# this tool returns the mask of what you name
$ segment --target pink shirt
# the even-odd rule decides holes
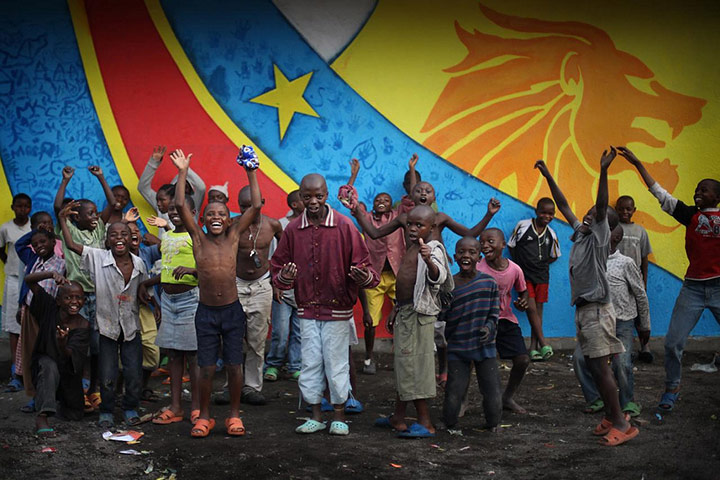
[[[402,257],[405,251],[404,236],[404,229],[400,228],[389,235],[377,239],[373,239],[366,235],[365,240],[369,252],[371,264],[374,270],[380,274],[384,269],[386,259],[387,260],[394,274],[397,275]],[[371,211],[365,213],[370,222],[377,228],[388,223],[398,216],[398,210],[393,211],[383,214],[377,221]]]
[[[514,288],[518,293],[527,290],[526,284],[522,270],[517,264],[508,259],[508,267],[504,270],[495,270],[488,265],[484,257],[477,263],[477,270],[490,275],[495,279],[498,286],[500,301],[500,309],[499,318],[503,318],[517,324],[518,321],[512,310],[512,289]]]

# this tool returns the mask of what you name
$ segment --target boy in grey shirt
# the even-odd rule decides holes
[[[575,318],[578,342],[605,406],[605,417],[592,433],[603,436],[603,445],[614,446],[624,443],[638,435],[638,429],[630,425],[621,409],[616,382],[608,360],[611,355],[624,352],[624,347],[615,334],[615,313],[610,300],[610,290],[606,272],[607,260],[610,250],[610,233],[618,223],[618,217],[614,210],[608,207],[607,170],[617,154],[612,146],[609,151],[602,152],[600,174],[596,204],[587,212],[581,223],[570,208],[568,202],[543,161],[539,159],[534,165],[546,179],[558,208],[575,231],[569,261],[572,304],[576,307]]]

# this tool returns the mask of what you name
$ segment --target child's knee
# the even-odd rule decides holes
[[[523,369],[524,370],[528,368],[530,363],[530,360],[528,355],[520,355],[513,358],[513,368]]]

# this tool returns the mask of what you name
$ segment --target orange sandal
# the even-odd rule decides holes
[[[202,438],[207,437],[210,432],[215,426],[215,419],[198,419],[191,431],[191,436],[197,438]]]
[[[167,425],[173,423],[181,422],[183,419],[183,415],[176,415],[169,407],[161,412],[158,416],[152,419],[152,423],[160,425]]]
[[[194,410],[192,410],[191,413],[190,420],[192,425],[195,425],[198,420],[200,416],[200,410],[198,409]]]
[[[609,432],[604,436],[600,443],[606,446],[617,446],[622,444],[636,437],[639,433],[639,430],[635,427],[631,426],[624,432],[612,427]]]
[[[102,402],[100,393],[99,392],[95,392],[88,395],[88,398],[94,409],[99,409]]]
[[[245,430],[244,425],[242,421],[239,417],[232,417],[225,420],[225,424],[227,431],[228,435],[235,436],[241,436],[245,435]]]
[[[601,423],[596,426],[593,432],[594,435],[599,436],[603,436],[607,434],[613,427],[613,423],[607,418],[603,417]],[[630,419],[629,414],[625,414],[625,418],[629,423]]]
[[[84,395],[84,413],[91,413],[95,411],[95,408],[90,400],[87,395]]]

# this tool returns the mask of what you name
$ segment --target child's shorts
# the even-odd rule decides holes
[[[222,339],[223,362],[228,365],[243,365],[243,340],[245,332],[246,317],[239,300],[223,306],[210,306],[199,303],[195,316],[195,327],[197,335],[197,362],[200,367],[212,366],[216,364]]]
[[[164,291],[161,296],[161,304],[162,320],[157,334],[156,345],[162,348],[183,351],[197,351],[197,338],[195,322],[195,315],[199,301],[199,289],[196,287],[182,293],[170,294]]]
[[[445,335],[446,321],[434,321],[434,341],[436,349],[443,348],[447,348],[447,341]]]
[[[584,356],[591,358],[597,358],[614,354],[623,353],[625,349],[622,343],[616,336],[616,321],[614,309],[611,303],[604,304],[600,303],[589,303],[576,308],[575,316],[577,340]]]
[[[396,278],[394,274],[391,270],[384,270],[380,276],[380,282],[377,287],[366,289],[365,292],[368,309],[368,313],[371,317],[373,326],[377,328],[382,318],[382,309],[384,305],[386,294],[390,299],[395,300],[395,290]]]
[[[437,317],[419,314],[413,308],[413,304],[400,307],[397,313],[394,330],[394,351],[394,366],[396,381],[396,388],[401,401],[432,398],[436,396],[434,345],[433,339],[434,333],[433,324]]]
[[[497,352],[501,359],[511,359],[517,356],[524,355],[528,355],[528,353],[521,330],[518,324],[502,318],[498,322],[497,326],[496,343]]]
[[[536,303],[547,303],[548,299],[549,284],[546,283],[538,284],[533,283],[526,279],[527,290],[530,298],[534,298]]]

